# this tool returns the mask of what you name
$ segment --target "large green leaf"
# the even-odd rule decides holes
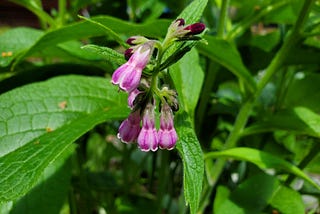
[[[52,162],[62,154],[68,151],[75,140],[98,124],[110,119],[116,119],[125,117],[128,113],[124,94],[118,94],[117,89],[107,80],[103,78],[86,77],[78,76],[66,76],[51,79],[45,82],[37,83],[25,86],[8,92],[0,96],[0,110],[2,113],[0,119],[0,174],[5,175],[0,178],[0,201],[7,201],[15,199],[26,193],[36,182],[44,169]]]
[[[235,75],[252,91],[254,91],[256,84],[253,78],[250,73],[244,65],[242,61],[241,57],[237,50],[228,42],[222,39],[216,37],[210,36],[205,36],[206,41],[207,39],[208,44],[199,44],[198,49],[202,54],[225,67],[229,70]]]
[[[184,185],[184,193],[186,202],[190,205],[190,210],[192,214],[196,214],[200,199],[201,194],[204,172],[204,163],[202,150],[193,128],[191,121],[187,113],[180,111],[176,116],[175,121],[175,125],[179,138],[179,140],[177,144],[177,148],[183,161],[184,177],[183,181]]]
[[[49,214],[54,214],[59,213],[67,197],[71,178],[71,160],[69,154],[67,154],[66,157],[62,157],[50,164],[43,172],[41,176],[37,185],[30,191],[16,202],[11,210],[10,214],[17,214],[22,213],[29,214],[40,214],[44,213]]]
[[[266,152],[255,149],[250,148],[238,147],[239,148],[234,148],[217,152],[210,152],[205,155],[206,158],[217,158],[224,157],[233,158],[235,159],[247,161],[252,163],[263,169],[272,168],[285,170],[288,172],[300,177],[305,180],[309,182],[313,185],[318,189],[320,189],[320,185],[319,187],[311,178],[307,176],[304,172],[294,165],[276,156]]]
[[[31,47],[20,57],[16,63],[18,63],[23,59],[28,56],[32,55],[37,52],[45,50],[48,47],[64,42],[71,40],[76,40],[91,37],[102,36],[107,34],[104,28],[100,28],[88,21],[82,21],[82,22],[71,24],[64,27],[58,28],[60,29],[50,31],[45,34]],[[151,22],[144,24],[136,24],[127,22],[113,17],[107,16],[98,16],[91,19],[96,22],[101,24],[114,32],[120,34],[125,34],[129,36],[136,35],[141,35],[151,37],[158,38],[165,35],[168,26],[170,22],[167,20],[159,20]]]
[[[170,69],[170,75],[173,80],[181,102],[182,102],[182,106],[189,114],[193,118],[194,111],[196,107],[199,97],[201,90],[204,77],[203,71],[199,63],[199,56],[196,50],[192,50],[183,57],[180,61],[173,65]]]

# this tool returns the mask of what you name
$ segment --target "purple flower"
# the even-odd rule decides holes
[[[139,110],[132,112],[128,117],[128,118],[122,122],[119,128],[119,132],[117,136],[122,142],[128,143],[133,142],[137,139],[141,129],[140,126],[141,117],[140,116],[140,110]]]
[[[144,111],[142,122],[142,128],[139,135],[137,140],[139,147],[141,150],[146,152],[151,150],[155,152],[158,148],[158,134],[155,125],[154,104],[153,106],[150,102],[146,107]]]
[[[112,83],[116,85],[119,85],[120,89],[124,90],[125,91],[130,92],[137,88],[141,79],[142,71],[145,67],[149,61],[152,50],[152,48],[148,45],[141,45],[132,55],[128,61],[117,69],[113,74],[112,77]]]
[[[174,127],[173,117],[173,113],[170,107],[167,103],[166,103],[162,105],[160,119],[160,129],[158,133],[159,141],[159,147],[162,149],[166,149],[170,150],[174,148],[176,144],[176,142],[178,138],[176,131]]]
[[[134,89],[133,91],[129,92],[128,101],[128,105],[132,110],[135,104],[135,102],[134,102],[138,95],[144,92],[137,90],[139,89]]]

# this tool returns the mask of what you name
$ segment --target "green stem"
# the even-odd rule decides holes
[[[228,12],[228,11],[230,0],[223,0],[222,3],[220,13],[218,27],[217,32],[217,36],[223,38],[224,36],[225,31],[226,23]]]
[[[158,212],[159,214],[162,213],[162,204],[165,193],[167,188],[167,184],[169,175],[168,176],[169,168],[169,155],[168,151],[161,151],[160,156],[161,160],[159,174],[159,178],[158,183],[159,181],[157,194]]]
[[[62,27],[64,24],[65,17],[66,11],[66,0],[59,0],[58,3],[59,16],[58,17],[58,23],[59,27]]]
[[[306,0],[300,12],[298,19],[289,36],[281,48],[271,62],[257,86],[257,89],[252,98],[247,100],[243,105],[240,110],[235,122],[233,129],[227,139],[225,144],[224,149],[229,149],[235,147],[243,129],[245,126],[252,110],[255,101],[260,95],[262,91],[265,86],[270,80],[273,74],[281,68],[286,57],[289,53],[292,47],[294,47],[300,38],[300,30],[308,17],[309,12],[311,7],[314,0]],[[221,174],[226,161],[225,159],[218,159],[215,164],[212,179],[214,182],[213,186],[217,181]]]

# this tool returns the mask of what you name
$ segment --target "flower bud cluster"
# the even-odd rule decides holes
[[[159,86],[159,78],[158,74],[166,68],[161,67],[164,53],[175,41],[182,41],[192,40],[192,36],[196,35],[204,31],[205,25],[201,23],[196,23],[185,26],[185,19],[177,19],[169,26],[167,34],[163,42],[156,40],[150,40],[142,36],[134,36],[129,38],[127,42],[131,47],[125,51],[124,56],[128,61],[122,65],[113,73],[111,82],[115,85],[119,85],[119,89],[128,93],[128,105],[132,110],[127,119],[122,122],[119,128],[118,137],[122,142],[129,143],[137,142],[139,147],[143,151],[156,151],[158,148],[170,150],[174,148],[178,139],[178,136],[174,127],[174,117],[173,112],[178,110],[179,106],[176,92],[166,87]],[[160,125],[159,130],[156,129],[155,104],[158,99],[160,102]],[[144,73],[145,69],[150,64],[151,75]],[[157,49],[156,57],[152,60],[154,53],[154,49]],[[161,91],[158,87],[162,87]]]

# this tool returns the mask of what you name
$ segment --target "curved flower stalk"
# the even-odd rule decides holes
[[[137,141],[138,146],[143,152],[152,151],[157,151],[158,148],[163,149],[172,150],[175,146],[178,140],[178,136],[174,127],[173,112],[178,110],[179,106],[176,91],[160,85],[160,81],[164,86],[166,78],[159,81],[159,73],[166,69],[166,63],[162,59],[164,54],[168,48],[176,42],[185,42],[189,40],[195,40],[201,38],[194,36],[201,33],[205,30],[205,25],[201,23],[195,23],[185,26],[185,20],[180,18],[176,20],[169,26],[167,34],[163,42],[155,40],[150,40],[142,36],[131,36],[126,42],[132,46],[125,51],[124,56],[128,61],[115,70],[112,76],[112,83],[119,86],[120,89],[128,93],[128,105],[132,111],[128,118],[122,122],[119,128],[118,138],[123,142],[130,143]],[[160,127],[158,132],[156,128],[155,105],[155,100],[159,100],[161,105],[160,122]],[[184,53],[182,49],[179,53],[174,53],[173,60],[179,59]],[[142,73],[149,63],[148,72]],[[164,71],[163,75],[168,74]],[[154,53],[154,49],[158,50]],[[161,91],[158,87],[162,87]]]

